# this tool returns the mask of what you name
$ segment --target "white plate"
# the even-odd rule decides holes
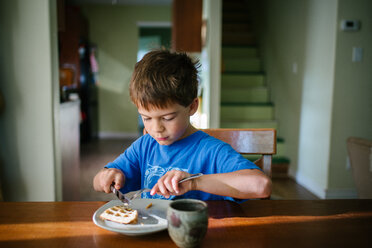
[[[132,201],[131,206],[134,209],[138,211],[138,224],[122,224],[106,220],[102,220],[99,216],[107,209],[114,206],[123,204],[118,200],[113,200],[100,207],[93,215],[93,222],[98,226],[107,230],[131,236],[143,235],[152,233],[167,229],[167,224],[166,214],[168,206],[171,201],[167,200],[155,199],[136,199]],[[148,209],[145,208],[152,202],[152,206]]]

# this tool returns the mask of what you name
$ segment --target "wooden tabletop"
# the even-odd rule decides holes
[[[206,247],[324,247],[366,247],[372,243],[372,200],[251,200],[240,205],[235,203],[220,201],[207,202],[210,216],[207,234],[201,246]],[[149,235],[132,237],[123,235],[108,231],[96,226],[92,220],[93,213],[106,202],[0,202],[0,247],[146,247],[176,247],[168,235],[166,230]]]

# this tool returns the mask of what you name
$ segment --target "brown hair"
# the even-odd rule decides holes
[[[151,107],[160,108],[168,107],[168,104],[177,103],[185,107],[189,106],[197,96],[198,86],[198,71],[199,65],[198,61],[194,61],[185,53],[181,53],[171,52],[167,50],[156,50],[148,53],[138,62],[136,63],[129,87],[131,100],[136,105],[148,109]]]

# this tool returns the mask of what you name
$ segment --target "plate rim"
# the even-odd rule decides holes
[[[139,231],[137,230],[119,229],[105,225],[103,225],[97,220],[101,220],[99,216],[102,212],[112,205],[119,205],[123,203],[119,200],[111,200],[106,203],[97,209],[94,213],[92,217],[92,219],[95,225],[106,230],[130,236],[136,236],[149,234],[161,231],[167,229],[168,223],[167,219],[159,216],[156,217],[165,220],[165,224],[162,224],[158,226],[153,227],[149,229],[144,228],[146,229]],[[167,203],[166,205],[170,204],[171,200],[157,199],[145,198],[141,198],[133,200],[134,202],[141,201],[147,202],[150,201],[153,203],[157,201],[163,203],[161,204]],[[166,211],[165,214],[166,216]]]

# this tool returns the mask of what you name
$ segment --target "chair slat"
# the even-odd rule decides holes
[[[230,144],[236,151],[242,154],[276,154],[276,129],[201,129],[210,135]]]

